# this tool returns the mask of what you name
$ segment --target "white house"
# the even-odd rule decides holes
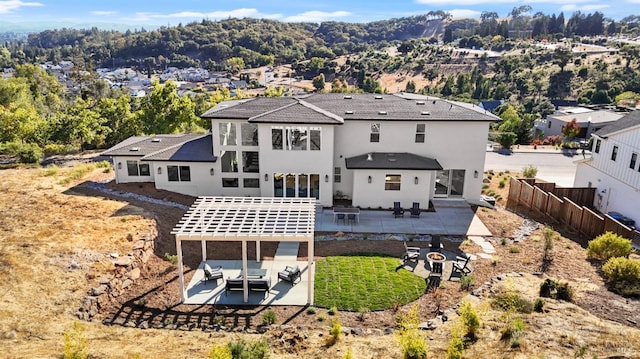
[[[545,137],[562,135],[562,128],[575,119],[577,124],[580,128],[580,133],[575,137],[582,138],[589,138],[593,132],[595,132],[607,125],[612,123],[623,117],[626,113],[617,112],[606,110],[594,110],[582,107],[573,107],[564,109],[543,119],[537,119],[534,126],[536,133],[543,133]]]
[[[288,197],[315,197],[323,206],[332,206],[335,198],[351,200],[352,205],[367,208],[390,208],[396,200],[406,207],[417,201],[425,209],[432,198],[455,198],[478,204],[480,199],[489,123],[498,119],[475,106],[448,101],[437,98],[406,94],[386,95],[364,94],[315,94],[298,97],[256,98],[223,102],[201,115],[212,122],[212,133],[206,135],[160,136],[132,137],[103,153],[113,158],[117,182],[154,181],[157,188],[192,195]]]
[[[592,156],[577,163],[576,175],[573,186],[580,187],[597,187],[594,205],[601,213],[618,212],[640,223],[640,158],[640,111],[635,111],[628,114],[614,123],[603,128],[593,134]]]

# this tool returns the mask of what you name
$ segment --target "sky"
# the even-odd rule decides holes
[[[454,18],[463,17],[478,18],[483,11],[495,12],[501,17],[505,17],[515,7],[529,4],[532,8],[532,14],[539,12],[551,15],[563,12],[567,20],[576,10],[586,14],[600,11],[605,17],[618,20],[631,14],[640,14],[640,0],[532,0],[528,1],[514,0],[348,0],[203,0],[82,0],[0,0],[0,22],[20,23],[24,22],[79,23],[100,23],[125,24],[134,27],[147,25],[162,26],[174,26],[204,19],[219,20],[231,17],[240,18],[246,17],[271,19],[288,22],[314,22],[319,23],[324,21],[365,22],[424,14],[430,11],[443,10],[452,14]]]

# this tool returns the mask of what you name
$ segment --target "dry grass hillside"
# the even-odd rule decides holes
[[[166,230],[175,223],[166,223],[170,217],[162,206],[144,205],[129,200],[108,198],[83,186],[85,182],[112,176],[102,169],[84,165],[66,168],[21,168],[0,170],[0,343],[3,358],[60,358],[64,349],[64,332],[72,332],[81,301],[102,275],[113,269],[111,253],[127,254],[135,240],[147,234],[151,227],[158,227],[160,252],[171,249]],[[503,246],[500,236],[493,240],[497,253],[492,260],[480,260],[474,263],[475,292],[479,296],[469,296],[480,316],[481,324],[475,341],[466,343],[465,357],[530,358],[605,357],[640,358],[640,331],[631,320],[636,320],[640,309],[636,301],[626,301],[606,291],[598,272],[586,259],[581,246],[561,236],[554,245],[554,262],[544,275],[568,281],[576,291],[574,303],[547,299],[542,313],[520,314],[493,309],[489,303],[495,296],[506,292],[518,292],[520,297],[534,301],[542,278],[531,274],[538,271],[541,249],[540,232],[535,232],[528,240]],[[198,329],[143,329],[120,325],[104,325],[101,321],[80,322],[90,358],[205,358],[212,345],[243,339],[250,340],[267,338],[274,358],[343,358],[349,350],[355,358],[400,358],[401,354],[397,336],[379,331],[344,335],[332,347],[326,344],[330,324],[299,314],[289,322],[279,316],[274,327],[263,334],[205,331]],[[176,269],[161,258],[155,256],[144,269],[141,278],[129,289],[136,295],[144,294],[150,286],[173,293],[166,304],[166,311],[180,311],[186,317],[197,310],[215,312],[211,309],[177,307],[175,288]],[[423,332],[431,358],[445,358],[452,331],[459,330],[460,320],[452,313],[449,320],[435,330]],[[508,239],[523,220],[507,211],[479,210],[478,214],[485,219],[493,231]],[[516,347],[508,340],[501,340],[501,331],[517,317],[525,324]],[[349,325],[378,327],[375,319],[384,315],[376,312],[357,325],[345,312],[342,319]],[[456,298],[466,297],[456,282],[447,282],[445,292]],[[417,301],[420,306],[426,306],[434,297],[430,293]],[[254,322],[262,322],[261,310],[253,309]],[[477,246],[466,242],[463,246],[466,251],[478,252]],[[292,308],[292,312],[304,312],[304,308]],[[432,319],[423,312],[421,320]]]

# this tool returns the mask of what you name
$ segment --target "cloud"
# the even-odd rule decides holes
[[[320,11],[309,11],[297,15],[289,16],[283,19],[284,21],[291,22],[310,22],[317,23],[343,17],[350,16],[351,12],[343,11],[326,12]]]
[[[91,11],[89,12],[93,15],[100,16],[108,16],[117,14],[117,11],[102,11],[96,10],[98,11]]]
[[[468,9],[453,9],[451,10],[445,10],[454,18],[479,18],[481,14],[481,13],[482,12]]]
[[[226,11],[202,12],[184,11],[175,13],[163,14],[148,12],[137,12],[132,20],[141,21],[148,21],[162,19],[202,19],[206,18],[211,19],[240,18],[248,17],[255,18],[261,18],[274,19],[281,18],[282,14],[268,14],[260,13],[257,9],[251,8],[242,8],[238,9]]]
[[[567,5],[563,5],[560,9],[562,11],[573,12],[577,11],[586,12],[597,11],[609,8],[611,6],[607,4],[586,4],[582,5],[570,4],[565,4]]]
[[[30,7],[45,6],[41,3],[35,2],[26,2],[18,0],[14,0],[12,1],[0,1],[0,14],[6,14],[11,13],[18,9],[22,7]]]
[[[486,4],[490,4],[494,5],[497,4],[514,3],[514,0],[416,0],[416,3],[420,4],[429,5],[453,5],[472,6]]]

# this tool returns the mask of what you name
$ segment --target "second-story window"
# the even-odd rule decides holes
[[[595,153],[599,153],[600,149],[601,141],[602,140],[598,139],[595,144],[595,148],[594,151]]]
[[[416,129],[415,142],[418,143],[424,143],[425,141],[425,124],[417,124]]]
[[[273,127],[271,131],[272,133],[272,149],[275,150],[282,150],[283,148],[283,128],[281,127]]]
[[[371,125],[370,142],[374,143],[380,142],[380,123],[372,123]]]
[[[303,151],[307,150],[307,144],[308,132],[307,128],[301,127],[295,127],[286,129],[287,135],[287,150],[299,150]]]
[[[317,150],[321,150],[321,132],[320,128],[310,128],[310,150],[314,151]]]
[[[236,145],[236,129],[234,123],[219,123],[219,129],[220,145],[225,146],[232,146]]]
[[[241,141],[243,146],[258,146],[258,129],[257,124],[251,123],[241,124]]]
[[[612,161],[616,161],[617,156],[618,152],[618,146],[613,146],[613,149],[611,155],[611,159]]]
[[[631,160],[630,159],[630,164],[629,168],[634,169],[636,169],[635,168],[637,161],[637,153],[632,153]]]

